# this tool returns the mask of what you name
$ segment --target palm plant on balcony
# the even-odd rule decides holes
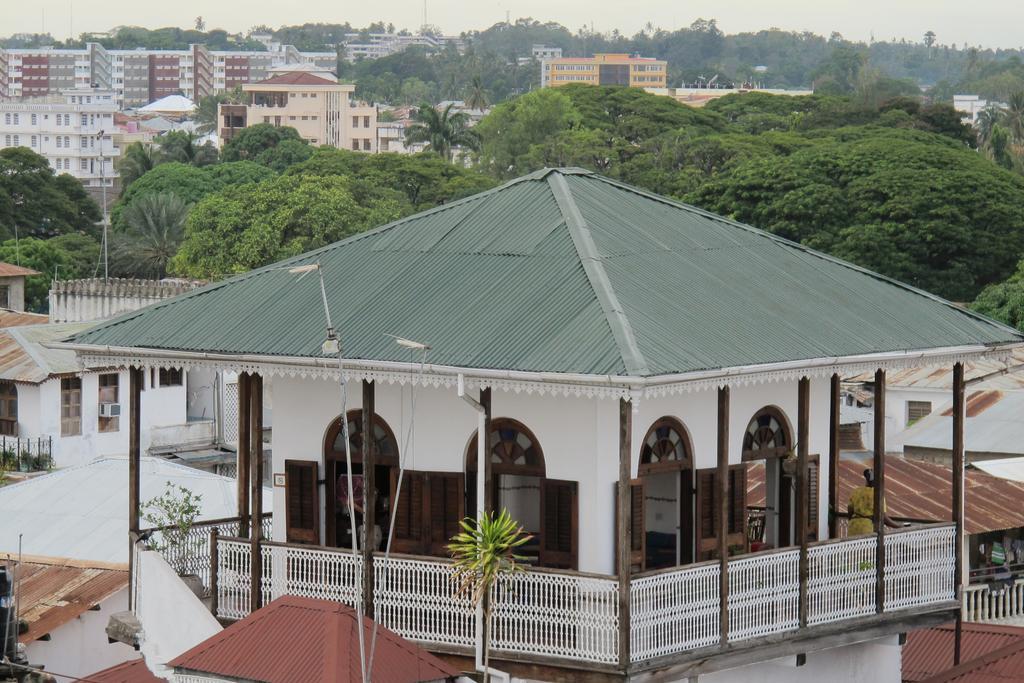
[[[523,570],[521,563],[525,558],[514,553],[532,538],[513,518],[504,507],[500,513],[484,512],[478,519],[466,518],[460,522],[462,531],[452,538],[448,548],[455,563],[455,577],[458,585],[457,594],[461,596],[469,596],[474,605],[482,608],[482,650],[484,658],[484,683],[489,677],[490,605],[490,592],[501,576]]]

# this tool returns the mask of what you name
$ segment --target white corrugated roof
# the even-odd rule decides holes
[[[1018,457],[975,461],[971,463],[972,467],[997,477],[1013,481],[1024,482],[1024,458]]]
[[[965,448],[968,453],[1000,453],[1008,455],[1024,455],[1024,422],[1020,419],[1024,406],[1024,391],[980,391],[969,393],[968,398],[964,430]],[[934,409],[932,413],[914,423],[897,437],[904,447],[915,447],[951,450],[952,438],[951,404],[945,404]]]
[[[54,472],[0,488],[0,552],[18,552],[19,533],[22,537],[22,550],[25,554],[111,562],[128,562],[128,457],[110,457]],[[145,502],[163,493],[168,482],[184,487],[201,496],[201,519],[215,519],[237,515],[236,480],[152,457],[142,457],[141,462],[141,500]],[[264,495],[264,511],[272,510],[272,491],[266,487]]]
[[[191,99],[181,95],[168,95],[138,109],[141,112],[172,112],[185,113],[190,112],[195,109],[195,105]]]

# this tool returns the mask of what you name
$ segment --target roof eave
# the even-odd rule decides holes
[[[520,390],[526,383],[560,388],[567,394],[590,390],[596,395],[633,399],[651,395],[664,395],[717,386],[734,385],[836,373],[858,373],[870,368],[897,369],[927,365],[943,365],[989,356],[1001,356],[1024,346],[1024,341],[991,345],[974,345],[815,358],[649,376],[583,374],[478,368],[384,360],[346,359],[342,361],[346,372],[367,377],[386,376],[391,381],[455,384],[460,376],[475,384]],[[262,368],[272,375],[333,374],[338,371],[338,361],[332,357],[276,356],[253,354],[234,354],[138,347],[122,347],[64,342],[45,342],[48,348],[71,350],[95,363],[98,358],[109,358],[114,365],[142,364],[147,365],[173,364],[215,366],[241,370]]]

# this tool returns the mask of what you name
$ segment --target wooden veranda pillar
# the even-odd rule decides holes
[[[237,394],[238,410],[237,451],[236,467],[237,505],[239,521],[239,538],[249,538],[249,513],[250,509],[249,486],[249,474],[251,465],[250,450],[251,439],[250,412],[250,375],[246,373],[239,373],[237,380],[238,389]]]
[[[630,585],[632,534],[631,505],[631,471],[632,403],[623,398],[619,403],[619,466],[616,503],[618,507],[617,512],[617,567],[619,587],[619,624],[618,644],[620,668],[625,669],[630,661]]]
[[[494,445],[491,439],[492,405],[492,393],[489,387],[480,390],[479,402],[485,409],[484,434],[477,437],[485,439],[485,452],[487,456],[483,463],[477,462],[477,468],[484,467],[485,484],[483,507],[484,512],[493,512],[494,508],[493,492],[492,467],[490,456]]]
[[[840,512],[839,508],[838,491],[840,448],[839,441],[841,401],[840,377],[838,373],[831,375],[830,386],[829,452],[828,457],[828,506],[829,538],[834,539],[838,537],[838,517]]]
[[[879,368],[874,375],[874,411],[873,415],[874,431],[873,445],[874,511],[874,522],[876,534],[876,613],[884,612],[885,592],[885,512],[884,508],[885,490],[885,371]]]
[[[729,432],[730,390],[728,386],[718,388],[717,401],[717,489],[715,495],[718,526],[717,530],[718,552],[720,567],[719,587],[720,595],[720,643],[724,646],[728,641],[729,622],[728,599],[729,586],[728,570],[729,474]]]
[[[958,603],[962,604],[964,532],[965,513],[964,484],[965,450],[965,434],[964,430],[965,412],[965,395],[964,364],[959,362],[953,366],[953,413],[952,436],[952,517],[955,527],[954,572],[953,570],[954,593]],[[957,611],[954,650],[954,666],[961,663],[962,607]]]
[[[132,610],[134,599],[133,580],[136,569],[134,565],[134,549],[139,537],[140,527],[140,476],[141,454],[141,395],[143,379],[143,369],[134,366],[129,368],[129,483],[128,487],[129,507],[129,581],[128,608]]]
[[[250,460],[249,477],[251,489],[250,499],[251,505],[251,539],[252,543],[251,568],[251,611],[255,611],[262,606],[262,556],[261,552],[262,532],[263,453],[262,443],[263,387],[262,376],[253,373],[249,379],[249,452]]]
[[[795,528],[799,536],[799,623],[801,627],[807,627],[808,607],[808,585],[809,571],[808,548],[808,526],[811,521],[816,521],[817,510],[808,510],[809,491],[808,486],[808,455],[810,380],[806,377],[802,377],[798,384],[797,437],[797,478]],[[815,516],[809,520],[809,515]]]
[[[375,550],[375,528],[376,490],[375,486],[376,442],[374,438],[375,392],[375,383],[368,380],[362,380],[362,437],[363,505],[363,537],[361,547],[363,562],[363,598],[365,613],[368,617],[373,617],[373,554]]]

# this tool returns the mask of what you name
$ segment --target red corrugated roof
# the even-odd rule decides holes
[[[258,82],[258,85],[338,85],[337,81],[333,81],[305,72],[288,72]]]
[[[0,277],[23,276],[40,275],[39,271],[4,262],[0,262]]]
[[[288,595],[278,599],[174,659],[168,665],[178,671],[188,671],[270,683],[290,683],[296,681],[307,683],[343,683],[361,680],[355,611],[343,604]],[[374,683],[415,683],[448,679],[458,675],[457,671],[430,653],[383,627],[378,627],[373,679]],[[373,622],[364,617],[364,627],[368,644]]]
[[[886,459],[886,508],[891,517],[920,521],[939,522],[951,520],[952,485],[952,470],[944,465],[890,455]],[[972,534],[1024,527],[1024,483],[1004,479],[973,469],[966,469],[965,474],[965,531]],[[855,488],[864,484],[863,469],[870,467],[870,454],[859,456],[845,452],[839,464],[839,511],[845,512],[849,496]],[[764,465],[757,463],[748,467],[748,505],[764,506]],[[822,492],[827,492],[827,482],[823,476],[819,486]]]
[[[165,683],[164,679],[159,678],[150,671],[142,659],[136,659],[131,661],[122,663],[87,676],[79,681],[84,680],[90,683]]]
[[[915,631],[908,634],[906,644],[902,651],[903,680],[910,683],[924,681],[952,668],[955,633],[953,623],[937,627]],[[1017,642],[1024,642],[1024,628],[964,622],[963,626],[961,658],[962,664]]]
[[[962,633],[961,665],[953,667],[953,654],[955,634],[954,624],[909,633],[902,654],[903,680],[908,683],[943,683],[954,681],[965,683],[1009,683],[1013,681],[1024,681],[1024,628],[988,624],[964,623]]]

